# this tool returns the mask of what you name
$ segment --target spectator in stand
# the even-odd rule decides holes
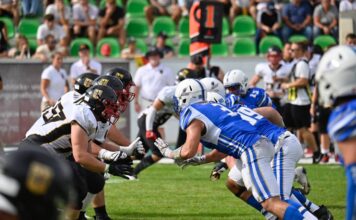
[[[125,12],[123,8],[116,5],[116,0],[106,0],[106,4],[105,8],[101,9],[99,13],[100,21],[100,25],[98,37],[97,42],[101,39],[106,36],[114,36],[118,38],[121,48],[123,48],[125,44],[126,37],[126,33],[124,28],[125,24]]]
[[[254,19],[256,20],[258,11],[264,10],[266,7],[268,2],[271,2],[271,0],[252,0],[250,1],[249,12]]]
[[[96,42],[96,21],[98,14],[98,8],[95,6],[88,3],[88,0],[80,0],[80,3],[75,4],[73,7],[73,18],[74,22],[73,31],[75,36],[81,36],[79,37],[88,36],[92,43],[95,44]]]
[[[71,9],[70,7],[65,5],[64,2],[64,0],[55,0],[55,2],[47,7],[46,10],[45,14],[52,14],[56,23],[63,28],[64,31],[66,36],[67,36],[67,40],[69,43],[70,39],[70,23],[69,23],[71,16]]]
[[[231,5],[229,14],[230,22],[232,25],[236,16],[241,15],[248,15],[248,13],[250,2],[249,0],[231,0]]]
[[[157,36],[156,43],[155,47],[164,55],[164,58],[169,58],[174,56],[175,55],[174,50],[171,46],[167,45],[166,44],[166,40],[168,37],[168,36],[165,32],[161,31]]]
[[[122,50],[121,53],[121,57],[125,59],[133,59],[138,56],[142,56],[143,55],[141,51],[136,47],[136,39],[131,37],[131,38],[128,39],[128,47]]]
[[[8,55],[8,45],[7,30],[5,25],[4,22],[0,21],[0,58],[3,57],[7,57]]]
[[[30,50],[29,44],[27,39],[25,36],[21,35],[19,35],[16,39],[16,43],[15,47],[10,49],[8,54],[9,56],[9,57],[17,59],[26,59],[31,58],[32,54]]]
[[[266,9],[259,11],[258,10],[256,25],[257,23],[256,41],[256,45],[259,45],[260,39],[264,37],[265,35],[269,35],[272,34],[281,37],[280,30],[282,21],[280,11],[276,10],[274,2],[268,2],[267,5]]]
[[[9,17],[13,19],[15,26],[17,26],[19,22],[20,17],[19,13],[18,4],[18,0],[0,0],[0,17],[5,16],[5,17]]]
[[[41,111],[49,107],[54,105],[59,98],[65,93],[69,91],[69,87],[67,79],[67,75],[66,71],[62,68],[63,58],[60,53],[55,53],[52,57],[52,64],[43,71],[41,77],[41,93],[43,97],[41,104]]]
[[[135,111],[139,112],[143,109],[147,108],[155,99],[159,91],[165,86],[174,85],[176,76],[168,67],[161,63],[161,59],[163,58],[163,53],[155,47],[151,47],[146,54],[146,58],[148,59],[148,63],[138,69],[136,73],[134,78],[135,88]],[[141,97],[141,104],[139,101],[139,97]]]
[[[55,39],[53,35],[47,35],[45,38],[45,44],[38,46],[35,53],[32,58],[39,59],[43,62],[47,62],[51,60],[52,56],[57,53],[62,54],[60,55],[64,56],[66,55],[66,51],[65,48],[61,47]]]
[[[85,44],[81,44],[79,50],[79,55],[80,59],[76,62],[71,65],[70,72],[71,83],[74,85],[75,81],[76,78],[83,73],[88,72],[94,73],[100,75],[102,71],[102,65],[98,62],[95,60],[90,58],[90,55],[89,46]]]
[[[339,6],[339,11],[341,12],[345,11],[356,10],[356,1],[354,0],[341,0]]]
[[[356,34],[352,33],[348,33],[350,34],[347,34],[345,40],[345,44],[351,46],[356,46]]]
[[[33,17],[41,15],[43,7],[43,1],[41,0],[22,0],[22,11],[24,16],[28,16]]]
[[[45,37],[49,35],[53,35],[55,39],[61,46],[66,47],[68,42],[67,41],[65,32],[62,27],[55,23],[54,16],[55,15],[49,14],[48,14],[44,16],[44,24],[40,25],[37,30],[37,41],[38,45],[41,45],[45,43],[44,41]]]
[[[154,19],[154,16],[163,16],[161,15],[170,16],[177,25],[179,21],[182,13],[182,11],[178,4],[177,4],[176,0],[149,0],[150,4],[144,8],[147,20],[151,25]]]
[[[322,0],[320,5],[317,6],[314,11],[313,17],[314,21],[314,25],[313,30],[314,38],[322,34],[328,35],[332,35],[337,41],[338,37],[338,13],[337,9],[333,4],[332,6],[330,0]]]
[[[307,37],[310,43],[312,40],[312,26],[311,28],[312,17],[311,19],[312,14],[310,6],[306,3],[301,0],[291,0],[291,3],[287,4],[283,9],[282,17],[285,25],[284,26],[282,30],[283,42],[287,42],[289,38],[292,34],[301,34]]]

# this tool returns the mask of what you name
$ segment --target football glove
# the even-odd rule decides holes
[[[110,164],[108,169],[108,173],[112,175],[121,177],[127,179],[131,178],[130,177],[128,177],[133,175],[133,169],[130,165],[126,164]]]
[[[106,161],[115,161],[121,159],[127,158],[127,154],[121,151],[116,151],[114,152],[103,149],[102,148],[99,152],[98,157],[100,159],[102,159]]]
[[[204,155],[200,156],[195,156],[186,160],[182,161],[181,164],[182,169],[186,168],[188,166],[197,166],[203,164],[207,163],[206,162],[206,156]]]
[[[211,173],[210,178],[212,181],[216,181],[220,179],[221,174],[226,170],[228,169],[228,168],[227,164],[223,162],[220,162],[216,164],[213,169]]]
[[[147,130],[146,133],[146,139],[154,141],[157,139],[157,135],[152,131],[151,130]]]
[[[145,148],[144,150],[143,144],[140,140],[140,137],[136,138],[129,146],[122,146],[120,147],[120,151],[124,152],[128,155],[130,156],[133,155],[134,150],[137,149],[137,150],[140,154],[144,154],[145,152]]]
[[[161,138],[157,138],[154,143],[154,144],[160,151],[164,157],[172,158],[170,156],[172,155],[172,151],[169,147],[167,143],[162,139]]]

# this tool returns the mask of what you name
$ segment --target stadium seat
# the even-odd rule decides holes
[[[227,18],[225,17],[223,17],[222,24],[222,36],[224,37],[229,35],[230,34],[229,27],[229,23]]]
[[[144,54],[146,53],[148,49],[148,45],[147,44],[144,40],[145,39],[136,38],[136,47]]]
[[[302,35],[291,35],[293,36],[289,37],[288,41],[293,42],[291,43],[297,42],[301,42],[308,41],[308,38],[306,36]]]
[[[37,46],[37,39],[33,38],[29,38],[31,39],[28,39],[29,47],[31,52],[35,52],[37,48],[38,44]]]
[[[77,38],[73,40],[72,41],[70,45],[70,56],[74,57],[78,57],[78,53],[80,45],[85,44],[89,46],[90,54],[92,56],[94,56],[94,47],[90,40],[87,38]]]
[[[111,52],[110,56],[108,57],[116,57],[114,58],[120,57],[121,54],[120,53],[121,51],[119,43],[117,38],[102,38],[98,43],[96,47],[96,53],[97,57],[104,57],[101,53],[101,48],[104,44],[108,44],[110,46]]]
[[[126,25],[126,30],[128,37],[147,37],[148,35],[148,23],[146,19],[144,18],[137,18],[133,17],[129,19],[128,18]]]
[[[175,34],[176,27],[174,22],[171,17],[165,16],[160,16],[155,18],[152,25],[153,29],[153,33],[155,37],[156,36],[162,31],[163,31],[170,37],[174,36]]]
[[[133,17],[143,17],[145,16],[144,9],[148,4],[147,0],[130,0],[127,2],[126,9],[127,14],[126,15],[128,18]]]
[[[18,32],[23,35],[27,37],[28,38],[35,38],[37,33],[37,30],[40,25],[41,24],[39,19],[33,18],[22,18],[20,21],[18,28]]]
[[[184,57],[189,56],[190,39],[181,39],[178,46],[178,57]]]
[[[233,55],[238,56],[252,56],[256,55],[256,46],[254,40],[250,38],[237,38],[233,44]]]
[[[180,37],[189,37],[189,17],[182,17],[179,22],[178,27]]]
[[[283,44],[279,37],[270,35],[268,35],[261,39],[259,46],[259,50],[261,54],[266,54],[269,48],[274,45],[280,47],[278,48],[283,48]]]
[[[101,0],[99,4],[99,8],[102,8],[100,9],[105,8],[106,4],[106,0]],[[123,5],[121,0],[116,0],[116,3],[117,5],[122,7]]]
[[[213,56],[221,56],[225,57],[228,56],[229,53],[228,48],[228,44],[226,42],[222,41],[222,43],[218,44],[212,44],[211,47],[211,52]]]
[[[242,16],[238,16],[234,19],[233,26],[233,36],[236,37],[243,37],[254,36],[256,32],[256,26],[255,22],[252,17],[248,16],[240,15]]]
[[[15,27],[12,19],[7,17],[0,17],[0,21],[1,21],[5,24],[7,32],[7,37],[9,38],[13,38],[15,35]]]
[[[318,45],[324,49],[322,50],[326,50],[329,46],[336,44],[336,41],[332,36],[328,35],[320,35],[314,39],[313,43],[314,45]]]

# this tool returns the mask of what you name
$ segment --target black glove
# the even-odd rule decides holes
[[[131,165],[129,166],[133,165],[133,160],[129,157],[123,159],[119,159],[110,163],[111,164],[120,164]]]
[[[216,164],[213,169],[211,173],[210,178],[212,181],[216,181],[216,180],[220,179],[220,177],[221,173],[222,173],[226,170],[228,169],[227,164],[223,162],[220,162]]]
[[[144,158],[145,154],[146,153],[143,154],[138,151],[137,149],[138,148],[134,149],[133,154],[134,158],[140,160]]]
[[[128,176],[132,176],[133,174],[133,169],[130,165],[126,164],[110,164],[109,166],[108,173],[112,175],[121,177],[126,179],[130,179],[129,178]]]

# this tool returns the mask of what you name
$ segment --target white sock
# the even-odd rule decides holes
[[[297,210],[303,215],[304,219],[311,220],[318,220],[315,216],[308,211],[304,206],[302,206]]]
[[[82,203],[83,205],[81,211],[84,211],[85,212],[88,206],[92,200],[95,195],[96,194],[89,193],[88,192],[86,196],[83,200]]]

